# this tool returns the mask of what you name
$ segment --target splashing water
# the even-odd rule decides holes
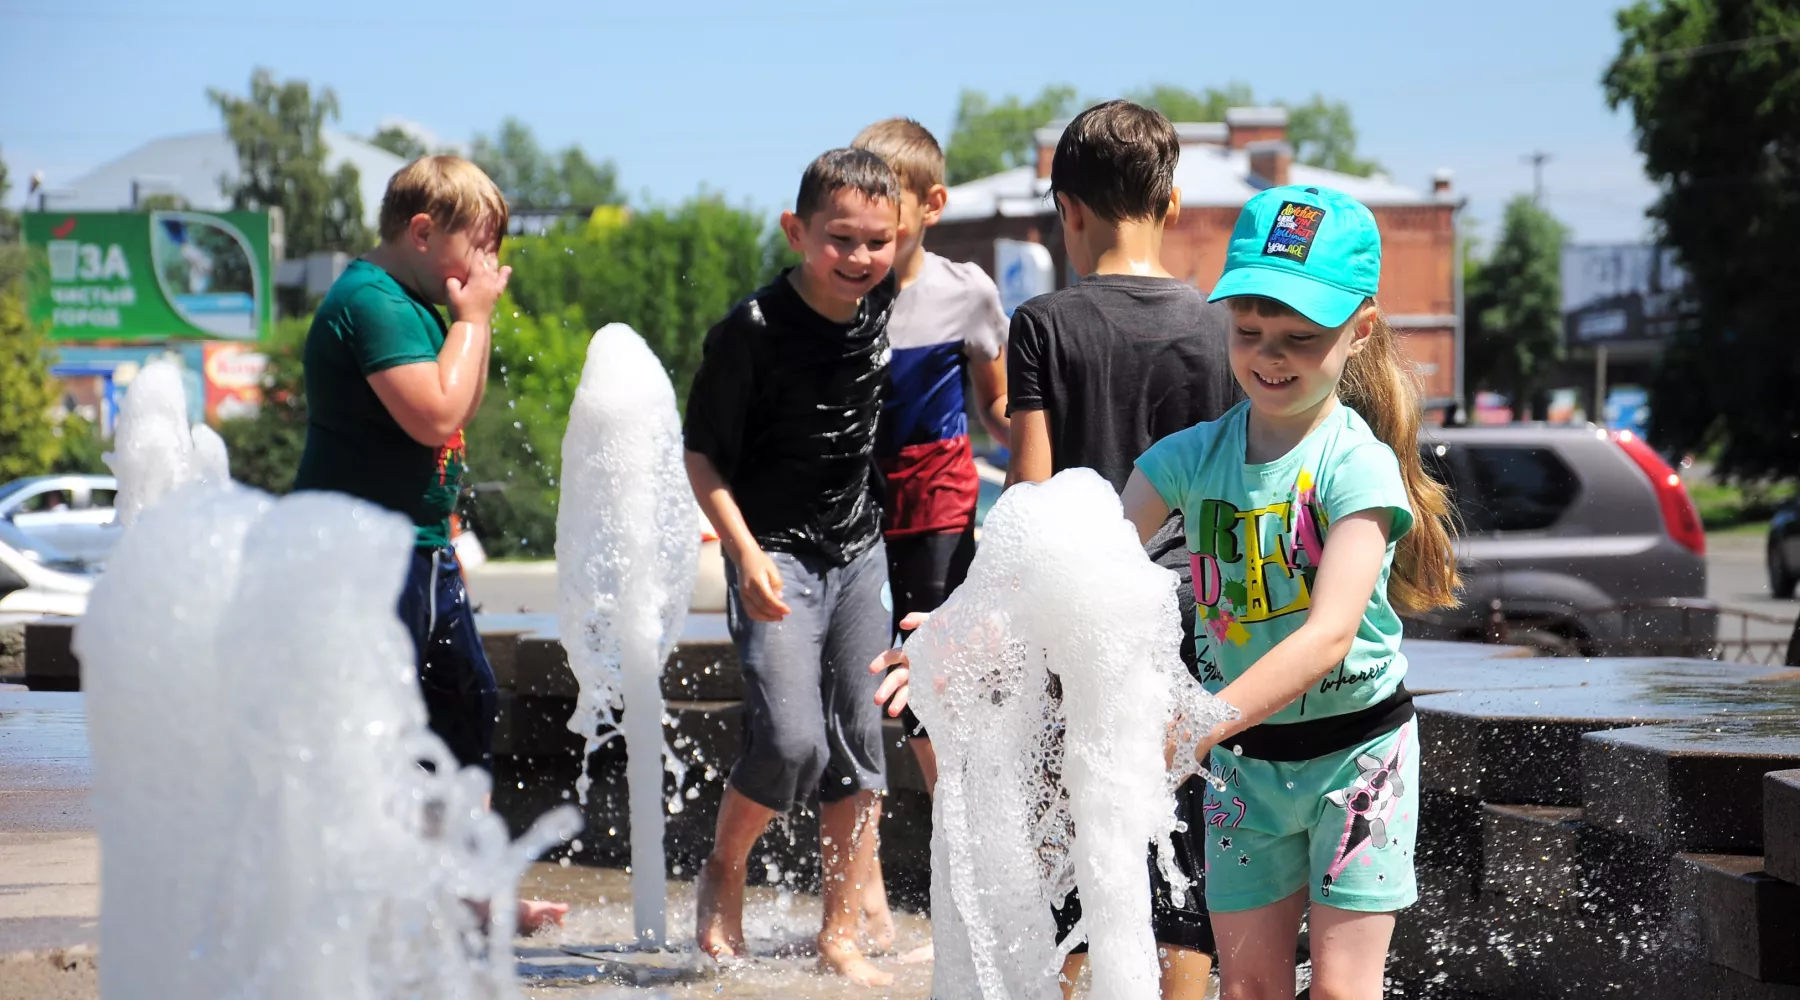
[[[640,945],[651,947],[666,944],[664,810],[680,810],[679,795],[664,806],[662,774],[666,765],[681,784],[684,768],[664,744],[661,672],[674,647],[691,600],[698,564],[699,514],[686,476],[674,390],[660,362],[637,334],[624,324],[609,324],[592,337],[565,433],[556,547],[561,633],[580,691],[569,728],[587,740],[577,790],[583,805],[590,787],[587,758],[613,735],[622,733],[627,748],[634,921]]]
[[[517,996],[511,944],[517,880],[533,857],[578,828],[578,815],[568,806],[545,816],[519,841],[509,844],[502,819],[484,808],[490,779],[480,769],[457,770],[445,746],[427,730],[408,637],[394,612],[414,534],[406,519],[340,495],[301,494],[278,501],[246,488],[194,484],[165,497],[121,537],[73,640],[83,664],[102,862],[102,992],[108,996],[500,998]],[[493,916],[486,929],[468,901],[486,902]]]
[[[164,357],[148,362],[131,382],[120,411],[115,438],[115,450],[102,457],[117,479],[116,513],[121,526],[132,526],[144,510],[183,484],[197,480],[223,484],[229,477],[225,443],[216,432],[202,424],[187,424],[187,398],[179,365]]]
[[[1093,996],[1119,1000],[1156,997],[1158,972],[1151,926],[1146,849],[1156,843],[1164,873],[1178,892],[1187,887],[1171,861],[1176,789],[1192,768],[1165,768],[1165,737],[1178,714],[1190,730],[1206,731],[1236,711],[1199,688],[1181,664],[1174,574],[1149,562],[1111,487],[1090,470],[1074,468],[1041,485],[1009,489],[984,522],[983,541],[966,582],[907,643],[916,712],[932,733],[940,770],[934,805],[932,904],[935,961],[933,995],[943,1000],[982,997],[1060,998],[1055,972],[1061,962],[1050,911],[1074,885],[1080,888],[1084,918],[1063,944],[1064,952],[1088,936]]]

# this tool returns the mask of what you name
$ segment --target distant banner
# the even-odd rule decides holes
[[[189,339],[252,341],[263,337],[270,327],[270,222],[266,212],[210,213],[171,211],[100,213],[41,212],[24,215],[25,242],[42,250],[49,267],[32,282],[31,314],[58,341],[117,342]]]
[[[1562,306],[1565,342],[1571,346],[1662,342],[1670,338],[1683,324],[1692,321],[1693,307],[1687,291],[1688,278],[1675,261],[1672,250],[1638,243],[1617,245],[1572,245],[1564,247],[1561,255]]]

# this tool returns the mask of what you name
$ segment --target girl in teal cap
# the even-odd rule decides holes
[[[1248,398],[1220,419],[1168,436],[1140,457],[1123,499],[1127,514],[1147,538],[1175,508],[1184,511],[1197,606],[1197,649],[1205,686],[1242,713],[1203,739],[1199,753],[1222,783],[1206,800],[1207,901],[1214,919],[1225,1000],[1293,995],[1295,942],[1309,900],[1314,997],[1379,999],[1395,912],[1416,901],[1413,856],[1419,819],[1417,724],[1406,688],[1399,613],[1452,605],[1457,585],[1446,493],[1423,469],[1417,443],[1421,406],[1412,372],[1376,303],[1381,243],[1372,213],[1351,197],[1325,188],[1283,187],[1261,192],[1246,205],[1235,227],[1223,276],[1212,294],[1234,312],[1230,363]]]

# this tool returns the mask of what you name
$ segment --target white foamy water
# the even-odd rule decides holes
[[[503,821],[483,807],[490,780],[478,769],[457,771],[449,751],[426,728],[409,639],[394,613],[414,533],[406,519],[343,496],[304,493],[279,501],[240,487],[194,484],[164,497],[119,541],[74,638],[84,674],[102,860],[101,989],[106,997],[381,998],[518,996],[511,945],[517,880],[532,858],[579,826],[568,806],[545,817],[521,841],[509,843]],[[493,921],[486,929],[468,901],[487,902]]]
[[[680,421],[669,376],[639,335],[621,323],[599,329],[591,341],[564,438],[556,548],[561,636],[581,691],[569,728],[587,739],[577,793],[585,805],[590,783],[586,759],[614,734],[623,734],[627,751],[634,922],[640,945],[666,944],[664,810],[679,811],[681,798],[663,799],[663,773],[666,765],[681,781],[682,767],[664,743],[661,672],[679,637],[694,587],[699,549],[699,516],[684,467]]]
[[[225,444],[215,431],[203,424],[188,425],[187,398],[179,365],[163,357],[147,363],[129,385],[116,425],[113,450],[102,457],[119,482],[116,500],[117,517],[121,526],[131,526],[144,510],[181,485],[196,480],[222,483],[228,479],[228,461]]]
[[[1175,575],[1149,562],[1111,487],[1091,470],[1075,468],[1044,484],[1010,488],[984,522],[982,544],[965,583],[905,645],[913,666],[913,703],[937,750],[940,771],[934,806],[932,906],[936,959],[932,994],[940,1000],[971,998],[1060,998],[1056,972],[1061,962],[1050,909],[1078,884],[1085,916],[1064,948],[1088,936],[1093,996],[1116,1000],[1154,999],[1159,988],[1145,851],[1160,844],[1167,875],[1179,774],[1164,768],[1165,735],[1178,710],[1203,730],[1234,712],[1198,687],[1180,662]]]

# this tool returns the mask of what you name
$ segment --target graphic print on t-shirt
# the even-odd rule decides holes
[[[1190,553],[1202,679],[1224,682],[1212,646],[1223,642],[1242,648],[1251,638],[1247,626],[1308,610],[1328,522],[1311,473],[1302,467],[1285,499],[1250,510],[1241,510],[1225,500],[1207,499],[1201,503],[1191,529],[1198,542],[1198,550]]]

